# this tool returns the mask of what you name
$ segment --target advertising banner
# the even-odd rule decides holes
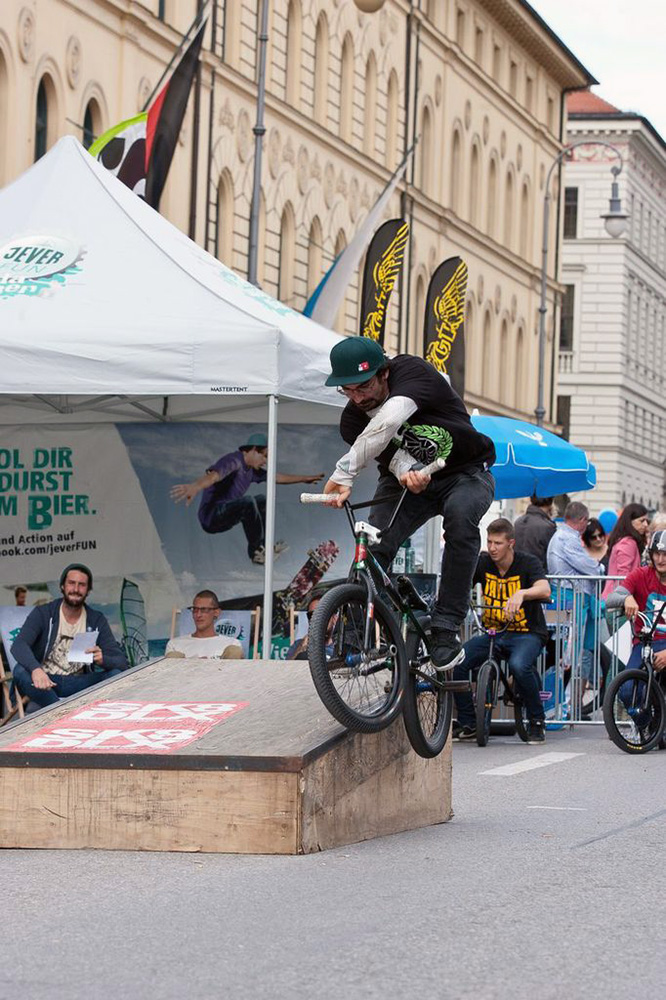
[[[188,608],[198,590],[213,589],[224,610],[225,602],[251,610],[263,601],[265,549],[265,425],[195,422],[166,424],[8,426],[0,427],[0,595],[0,604],[12,604],[16,584],[28,586],[28,606],[59,596],[58,580],[65,565],[80,561],[91,569],[95,584],[88,603],[104,611],[119,639],[128,620],[140,632],[144,615],[149,639],[166,638],[170,633],[173,610]],[[353,541],[344,512],[318,505],[304,506],[299,503],[300,492],[319,492],[345,448],[336,426],[285,425],[278,432],[275,570],[276,606],[279,612],[281,592],[298,607],[307,601],[308,590],[321,579],[345,578],[353,555]],[[371,498],[377,471],[368,468],[359,479],[353,495],[358,501]]]
[[[88,704],[60,718],[57,723],[51,724],[5,748],[11,751],[53,752],[74,751],[81,753],[168,754],[197,740],[227,717],[245,707],[249,703],[166,703],[118,702],[99,700]]]

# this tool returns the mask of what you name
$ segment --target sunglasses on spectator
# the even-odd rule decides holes
[[[593,539],[602,539],[605,537],[603,533],[598,531],[594,531],[596,532],[591,533],[590,538]]]
[[[198,613],[209,613],[213,612],[217,610],[217,608],[212,607],[190,606],[186,609],[193,614]]]

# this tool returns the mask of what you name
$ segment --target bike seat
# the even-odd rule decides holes
[[[413,609],[427,612],[429,609],[427,604],[417,591],[413,583],[407,576],[399,575],[396,580],[396,586],[401,598]]]

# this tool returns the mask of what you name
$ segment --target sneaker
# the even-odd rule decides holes
[[[433,643],[432,654],[432,663],[437,671],[443,671],[451,669],[458,664],[464,662],[465,652],[455,631],[444,629],[432,628]]]
[[[543,744],[545,741],[545,723],[541,721],[534,721],[529,723],[526,742],[530,745]]]
[[[276,558],[289,549],[289,545],[282,540],[278,540],[273,547],[274,554]]]
[[[464,726],[460,727],[459,724],[455,724],[458,728],[454,728],[452,732],[452,739],[459,742],[476,740],[477,732],[476,728],[471,726]]]
[[[252,555],[251,560],[253,563],[262,565],[265,564],[265,550],[264,546],[260,546]]]

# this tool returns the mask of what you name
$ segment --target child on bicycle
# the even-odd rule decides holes
[[[381,566],[387,569],[401,543],[434,515],[442,514],[447,541],[443,556],[440,589],[432,615],[433,665],[439,670],[448,670],[465,657],[458,634],[467,611],[472,578],[480,546],[479,523],[494,497],[494,479],[488,470],[496,458],[492,441],[475,430],[464,404],[445,378],[424,359],[403,354],[389,360],[378,343],[366,337],[350,337],[336,344],[330,355],[332,371],[325,384],[336,388],[349,399],[340,420],[341,435],[351,448],[341,457],[323,492],[331,495],[331,505],[340,507],[349,496],[357,473],[375,458],[380,475],[374,501],[394,493],[397,481],[409,491],[394,522],[372,549]],[[386,525],[389,516],[384,503],[371,510],[370,522],[380,529]],[[445,468],[431,476],[418,471],[438,458],[446,460]]]
[[[607,608],[623,608],[626,617],[634,622],[634,645],[627,665],[628,669],[641,667],[641,648],[638,638],[642,623],[636,617],[638,611],[653,615],[666,599],[666,529],[654,532],[648,548],[650,563],[632,570],[625,579],[606,599]],[[656,630],[653,646],[654,654],[654,668],[657,672],[666,668],[666,619]]]

